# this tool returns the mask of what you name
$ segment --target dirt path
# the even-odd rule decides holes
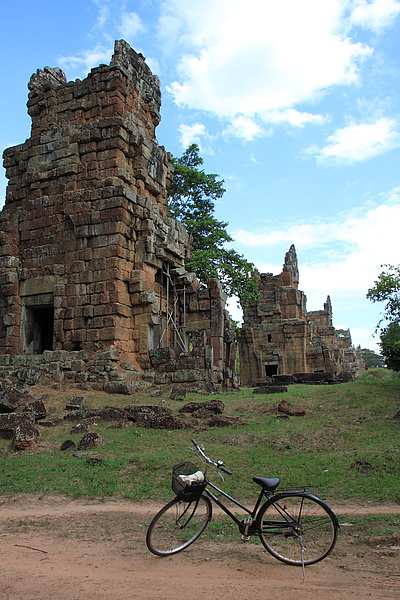
[[[376,548],[359,543],[347,535],[341,536],[333,555],[321,563],[307,569],[307,581],[303,583],[301,570],[278,562],[254,544],[211,543],[206,536],[186,551],[173,557],[159,559],[147,551],[144,541],[146,526],[158,507],[128,502],[91,503],[60,498],[23,497],[11,499],[0,499],[0,600],[107,600],[186,600],[193,597],[214,600],[257,600],[267,598],[278,600],[363,600],[398,599],[400,595],[400,548],[381,545]],[[400,506],[343,507],[337,511],[345,518],[351,514],[382,513],[400,513]]]

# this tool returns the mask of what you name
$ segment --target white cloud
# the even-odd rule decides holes
[[[95,5],[99,8],[99,12],[96,23],[96,27],[100,29],[104,28],[108,21],[110,17],[111,8],[108,0],[93,0]]]
[[[192,125],[185,125],[183,124],[179,126],[181,146],[185,149],[191,144],[196,143],[199,147],[202,152],[204,149],[204,144],[202,144],[202,140],[210,141],[213,137],[208,133],[204,124],[200,123],[196,123]]]
[[[278,124],[282,123],[298,127],[302,127],[307,124],[322,124],[330,120],[330,116],[326,116],[318,114],[314,114],[305,112],[301,112],[292,108],[288,109],[270,111],[261,114],[261,118],[266,122]]]
[[[342,0],[280,0],[250,0],[244,5],[240,0],[205,0],[200,5],[182,0],[170,0],[164,3],[164,17],[174,17],[176,45],[185,52],[179,63],[179,78],[168,88],[179,105],[208,111],[220,117],[233,118],[238,115],[250,118],[257,114],[263,114],[283,108],[291,108],[298,103],[315,99],[321,92],[333,86],[357,82],[360,64],[373,53],[367,45],[352,41],[347,35],[348,23],[344,18],[344,11],[349,3]],[[302,117],[305,123],[309,117]],[[177,19],[181,22],[178,30]]]
[[[233,119],[229,127],[223,131],[223,135],[228,136],[233,136],[241,139],[244,141],[250,141],[257,137],[264,137],[272,135],[272,130],[266,130],[256,123],[254,119],[249,118],[239,115]]]
[[[291,108],[289,109],[279,109],[263,112],[254,117],[239,115],[235,116],[230,120],[230,124],[222,133],[223,135],[236,137],[244,141],[251,141],[256,138],[265,137],[273,136],[273,128],[266,129],[265,125],[269,124],[278,125],[287,125],[295,127],[302,127],[307,124],[316,124],[318,125],[330,120],[331,117],[303,112]]]
[[[97,67],[100,63],[109,64],[112,55],[115,36],[111,32],[114,27],[118,35],[124,38],[128,43],[133,44],[137,36],[146,29],[138,13],[125,11],[125,2],[119,2],[115,3],[110,0],[92,0],[98,9],[98,14],[96,22],[89,36],[103,39],[103,43],[99,41],[94,48],[81,51],[72,56],[68,56],[58,57],[59,64],[64,69],[68,69],[81,76],[86,76],[91,69]],[[153,59],[148,59],[148,63],[154,72],[159,72],[159,66],[157,61]]]
[[[138,14],[134,12],[124,12],[121,17],[121,21],[120,25],[118,29],[123,38],[129,43],[133,41],[137,35],[137,34],[142,32],[146,29]]]
[[[327,143],[323,148],[311,147],[306,150],[304,154],[312,154],[316,156],[317,161],[321,163],[340,162],[352,164],[366,160],[400,147],[400,135],[398,122],[394,119],[385,118],[381,118],[372,123],[353,123],[341,129],[339,129],[327,138]]]
[[[371,29],[378,32],[392,23],[396,16],[400,14],[400,3],[396,0],[376,0],[372,1],[364,0],[354,0],[355,7],[352,12],[350,20],[352,24]]]
[[[101,63],[108,64],[113,53],[113,49],[109,47],[106,47],[98,43],[93,49],[80,52],[74,56],[58,57],[58,62],[63,69],[70,69],[79,73],[82,75],[86,75],[89,70],[96,67]]]
[[[325,294],[335,292],[364,295],[381,270],[381,264],[400,262],[400,255],[398,243],[398,224],[400,220],[400,188],[396,188],[391,194],[387,202],[371,208],[360,209],[349,216],[341,215],[334,221],[315,220],[311,223],[291,223],[287,228],[259,234],[242,230],[231,234],[237,242],[249,247],[262,247],[266,249],[283,245],[287,247],[294,242],[298,252],[303,256],[301,270],[301,287],[308,294],[325,290]],[[255,261],[257,268],[263,271],[277,273],[281,270],[273,265]]]

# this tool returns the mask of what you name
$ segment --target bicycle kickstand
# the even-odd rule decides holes
[[[301,555],[302,572],[303,576],[303,580],[305,583],[306,579],[306,576],[304,558],[304,554],[306,549],[303,544],[302,540],[302,536],[299,536],[298,538],[300,547]]]

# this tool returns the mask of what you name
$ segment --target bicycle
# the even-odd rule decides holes
[[[214,467],[223,480],[223,474],[232,474],[222,460],[213,461],[205,453],[204,447],[199,445],[193,438],[194,451],[199,453],[205,465],[204,473],[191,462],[183,462],[173,467],[172,488],[176,496],[158,512],[152,520],[147,530],[146,543],[149,551],[158,556],[169,556],[184,550],[198,539],[212,519],[212,502],[222,509],[237,525],[243,541],[248,541],[251,536],[257,536],[267,551],[277,559],[287,564],[302,567],[305,580],[305,566],[314,564],[326,558],[335,546],[339,528],[338,518],[325,501],[308,492],[306,487],[299,490],[275,492],[280,482],[279,478],[252,477],[253,481],[261,488],[253,509],[248,508],[213,483],[207,476],[207,466]],[[245,512],[246,516],[241,518],[236,515],[216,496],[215,491]]]

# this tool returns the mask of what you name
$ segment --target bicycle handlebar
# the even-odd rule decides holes
[[[204,448],[197,443],[195,439],[191,440],[194,446],[194,449],[202,456],[206,463],[215,467],[220,471],[221,471],[229,475],[233,474],[232,473],[228,468],[226,468],[222,460],[219,460],[215,462],[206,455],[204,451]]]

